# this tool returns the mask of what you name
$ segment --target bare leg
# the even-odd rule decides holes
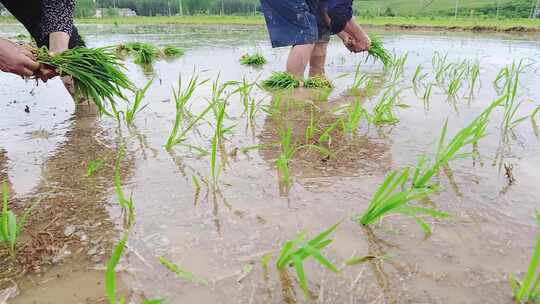
[[[310,63],[310,68],[309,75],[310,77],[317,76],[325,76],[325,67],[327,54],[328,42],[318,42],[315,46],[311,56]]]
[[[307,44],[305,45],[299,45],[293,46],[290,52],[287,63],[287,72],[299,78],[303,78],[307,65],[310,60],[315,44]]]

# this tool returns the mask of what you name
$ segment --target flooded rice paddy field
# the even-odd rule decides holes
[[[140,87],[155,78],[143,102],[149,105],[137,115],[134,128],[119,127],[113,119],[94,115],[96,110],[84,105],[76,107],[58,79],[42,85],[5,74],[0,75],[0,177],[7,177],[11,189],[13,209],[21,210],[36,200],[42,200],[29,220],[16,264],[3,253],[0,274],[2,294],[15,297],[7,303],[105,303],[104,268],[115,243],[122,236],[122,218],[113,183],[114,162],[120,145],[127,151],[121,165],[123,187],[127,195],[132,193],[136,216],[125,253],[117,269],[120,291],[136,303],[160,297],[171,303],[512,303],[507,277],[512,273],[521,275],[527,268],[537,234],[534,213],[540,206],[540,142],[531,119],[526,119],[514,127],[506,143],[501,145],[503,108],[496,108],[491,117],[487,136],[478,142],[476,157],[454,160],[436,177],[443,190],[422,203],[453,215],[447,219],[426,219],[434,231],[429,238],[412,218],[391,215],[367,230],[350,219],[368,207],[370,199],[388,172],[415,165],[421,154],[433,155],[446,118],[451,137],[501,95],[493,83],[501,69],[524,57],[530,65],[521,74],[517,98],[521,103],[516,118],[532,114],[540,99],[539,36],[508,36],[434,32],[379,32],[388,48],[400,55],[410,54],[397,81],[399,107],[394,109],[398,124],[377,126],[361,122],[355,136],[335,135],[327,147],[333,154],[329,158],[307,150],[295,154],[290,163],[291,187],[284,190],[276,164],[280,149],[276,145],[284,125],[291,126],[293,142],[301,143],[310,120],[327,127],[341,116],[334,110],[359,100],[370,112],[392,82],[380,64],[366,61],[363,55],[350,55],[335,39],[329,47],[327,74],[336,86],[325,102],[318,91],[300,90],[272,95],[255,88],[250,96],[258,103],[253,120],[247,118],[239,94],[232,94],[227,103],[223,144],[219,151],[220,174],[216,186],[212,185],[211,156],[201,150],[210,151],[214,122],[211,113],[188,134],[186,142],[167,151],[164,147],[173,125],[176,111],[171,89],[177,86],[181,74],[184,87],[194,72],[207,82],[198,88],[189,104],[189,110],[197,116],[212,97],[212,84],[219,76],[219,82],[263,79],[284,67],[287,49],[270,50],[264,27],[214,26],[85,26],[81,29],[90,47],[105,46],[130,41],[145,41],[160,45],[174,44],[187,50],[180,59],[157,61],[150,72],[127,60],[128,76]],[[293,267],[283,276],[274,267],[283,244],[303,231],[311,238],[340,221],[344,220],[331,238],[335,241],[322,252],[343,271],[336,275],[308,258],[305,264],[309,287],[315,299],[307,301],[300,288]],[[436,85],[427,103],[422,96],[434,77],[433,64],[434,52],[448,53],[447,63],[467,60],[480,64],[480,76],[471,98],[466,79],[456,98],[449,98],[444,89]],[[158,262],[158,257],[164,257],[210,282],[206,285],[183,281]],[[243,54],[261,51],[269,62],[262,70],[239,65],[239,59]],[[356,66],[361,63],[360,69],[371,81],[370,87],[351,92]],[[344,262],[354,256],[385,256],[362,265],[344,267]],[[428,74],[414,90],[412,82],[418,64]],[[86,177],[89,162],[100,160],[103,166],[94,176]],[[1,26],[2,37],[23,33],[18,26]],[[511,166],[516,182],[510,186],[503,165]],[[273,253],[267,270],[260,261],[269,251]],[[235,90],[230,86],[223,95]]]

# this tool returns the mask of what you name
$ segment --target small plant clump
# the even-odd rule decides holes
[[[368,58],[372,58],[375,60],[380,60],[383,64],[385,67],[389,67],[392,63],[392,58],[389,52],[384,47],[382,41],[379,36],[373,34],[369,35],[369,36],[371,40],[371,45],[368,51]]]
[[[305,80],[304,85],[304,87],[308,88],[317,89],[329,89],[333,88],[333,84],[326,77],[322,76],[312,76]]]
[[[170,45],[163,47],[162,53],[163,53],[165,57],[170,58],[177,58],[182,56],[185,54],[184,50],[178,47]]]
[[[267,79],[262,82],[262,88],[269,90],[275,90],[292,89],[297,88],[301,86],[301,81],[294,76],[286,72],[275,72]]]
[[[267,62],[266,58],[261,54],[260,53],[256,53],[251,55],[250,54],[246,54],[241,57],[240,62],[242,65],[246,65],[251,66],[260,67],[266,64]]]
[[[121,89],[125,89],[131,91],[135,91],[135,87],[122,70],[125,68],[116,55],[111,52],[110,48],[105,47],[99,48],[74,48],[57,55],[51,55],[46,47],[42,47],[34,50],[38,62],[44,64],[51,66],[56,69],[61,76],[72,76],[75,81],[75,96],[84,98],[95,103],[100,112],[111,116],[107,109],[106,101],[109,101],[111,108],[115,112],[115,103],[114,98],[126,99]]]

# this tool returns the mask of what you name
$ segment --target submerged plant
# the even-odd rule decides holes
[[[266,64],[267,62],[266,58],[260,53],[257,53],[253,54],[246,54],[241,57],[240,62],[243,65],[247,65],[251,66],[260,67]]]
[[[314,76],[307,78],[304,82],[304,86],[305,88],[318,89],[331,89],[333,88],[333,84],[326,77],[322,76]]]
[[[96,160],[94,160],[90,161],[87,167],[87,171],[86,175],[87,177],[91,177],[93,175],[103,167],[104,161],[100,159]]]
[[[292,89],[300,87],[301,81],[294,76],[286,72],[274,72],[269,78],[263,81],[261,85],[264,89],[271,90]]]
[[[147,107],[147,105],[143,105],[141,108],[142,101],[145,97],[146,93],[153,81],[154,80],[150,80],[143,89],[138,90],[136,91],[134,100],[130,107],[127,108],[125,114],[125,121],[128,126],[133,125],[135,118],[136,115]]]
[[[112,115],[108,112],[106,104],[107,100],[114,111],[115,98],[126,99],[121,90],[135,91],[135,87],[123,72],[124,66],[108,47],[96,48],[75,48],[56,55],[51,55],[46,47],[35,49],[36,58],[39,63],[46,64],[55,68],[61,76],[72,76],[75,82],[75,96],[86,99],[95,103],[101,113]]]
[[[8,207],[9,191],[7,183],[3,181],[2,186],[2,210],[0,214],[0,243],[7,247],[12,258],[14,258],[16,253],[16,247],[18,239],[25,225],[30,214],[40,201],[39,200],[26,210],[20,218]]]
[[[368,226],[381,219],[381,218],[390,214],[402,214],[413,218],[419,224],[426,234],[431,234],[431,230],[429,226],[420,216],[429,216],[437,218],[444,218],[450,216],[446,213],[433,209],[415,206],[409,203],[419,200],[433,194],[436,190],[428,188],[415,188],[408,185],[410,175],[409,174],[410,169],[407,168],[401,172],[395,171],[390,173],[376,191],[371,200],[369,207],[361,214],[355,218],[361,225]]]
[[[192,283],[197,283],[199,284],[208,285],[208,281],[202,278],[198,277],[192,273],[184,269],[178,265],[170,261],[163,257],[159,257],[159,262],[169,270],[176,274],[178,277]]]
[[[509,280],[512,290],[514,298],[518,303],[540,303],[540,233],[539,233],[536,241],[536,245],[526,274],[524,278],[523,282],[518,281],[513,275],[510,275]],[[536,216],[537,222],[540,228],[540,215],[537,211]]]
[[[165,57],[171,58],[175,58],[183,56],[185,54],[184,50],[178,47],[172,45],[168,45],[163,48],[162,53],[163,53]]]
[[[305,240],[305,234],[302,233],[294,240],[286,242],[283,247],[279,258],[276,264],[278,270],[283,271],[288,266],[294,266],[297,274],[298,280],[306,298],[310,298],[310,295],[303,263],[307,258],[312,257],[320,264],[334,273],[339,273],[339,271],[335,265],[330,262],[327,258],[322,255],[321,250],[329,246],[333,240],[327,238],[338,228],[338,226],[342,223],[340,222],[308,241]]]
[[[389,52],[384,48],[383,43],[379,36],[372,34],[370,35],[369,36],[371,41],[371,45],[368,51],[368,58],[372,58],[375,60],[380,60],[383,64],[385,67],[389,67],[392,63],[392,58]]]

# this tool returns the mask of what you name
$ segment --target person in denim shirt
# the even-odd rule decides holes
[[[353,20],[352,0],[261,0],[261,7],[264,14],[271,41],[272,47],[279,47],[292,46],[287,62],[286,71],[300,78],[303,78],[307,65],[310,65],[309,76],[323,75],[329,39],[331,35],[338,35],[349,50],[356,53],[369,49],[371,43],[369,38],[359,25]]]

